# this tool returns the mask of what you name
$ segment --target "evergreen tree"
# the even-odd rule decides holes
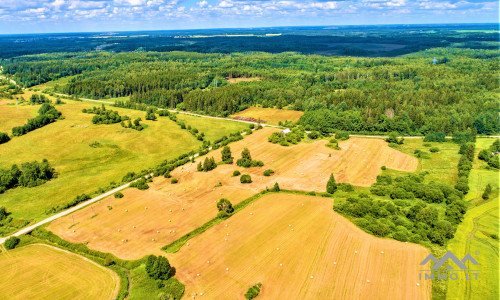
[[[225,163],[229,164],[233,163],[233,157],[231,155],[231,151],[229,146],[225,146],[221,152],[222,160]]]
[[[328,193],[333,194],[335,193],[337,189],[337,185],[333,174],[331,174],[331,175],[327,183],[327,184],[326,188]]]

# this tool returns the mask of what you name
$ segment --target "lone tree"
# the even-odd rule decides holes
[[[217,204],[217,207],[220,212],[224,212],[228,214],[232,213],[234,210],[230,201],[224,198],[221,198]]]
[[[252,160],[250,152],[248,148],[244,148],[242,152],[241,153],[241,157],[244,159],[246,159],[250,161]]]
[[[279,192],[280,190],[280,188],[278,182],[276,182],[273,187],[270,191],[273,192]]]
[[[149,276],[150,277],[156,280],[158,279],[163,280],[167,280],[171,277],[172,269],[167,258],[160,256],[157,257],[153,255],[149,255],[147,258],[146,265],[145,269]]]
[[[337,185],[333,174],[331,174],[331,175],[327,183],[327,184],[326,188],[328,193],[333,194],[334,194],[337,189]]]
[[[225,146],[221,152],[222,158],[223,163],[228,164],[232,164],[233,162],[233,157],[231,155],[231,151],[229,146]]]
[[[492,192],[492,188],[490,184],[487,184],[486,188],[485,189],[483,195],[482,193],[482,197],[484,200],[488,200],[489,198],[490,193]],[[0,218],[1,220],[1,215]]]

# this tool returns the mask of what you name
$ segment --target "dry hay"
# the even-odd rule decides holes
[[[229,83],[233,84],[241,82],[248,82],[257,81],[261,81],[261,78],[257,77],[240,77],[238,78],[229,78],[227,79]]]
[[[268,123],[273,124],[278,124],[281,120],[281,122],[290,121],[294,121],[292,122],[298,121],[303,114],[304,113],[300,111],[288,110],[277,109],[271,108],[251,107],[247,109],[232,115],[233,118],[238,117],[249,117],[257,120],[259,119],[264,120]]]
[[[385,239],[376,238],[366,233],[341,216],[332,211],[332,201],[324,198],[280,193],[265,196],[224,222],[209,229],[205,233],[194,238],[177,253],[169,255],[170,262],[177,267],[176,277],[187,286],[185,295],[190,297],[196,293],[203,293],[207,299],[241,299],[248,288],[260,281],[264,286],[258,299],[429,299],[431,295],[430,280],[418,280],[418,270],[424,268],[418,264],[430,253],[422,246]]]
[[[276,181],[284,189],[324,192],[329,175],[334,172],[338,181],[368,186],[374,182],[380,171],[380,166],[385,165],[390,168],[411,171],[416,168],[417,162],[415,158],[389,148],[384,141],[375,139],[352,139],[339,143],[343,150],[338,151],[325,147],[326,140],[285,147],[267,142],[267,137],[276,129],[266,128],[254,133],[243,140],[230,145],[235,160],[240,157],[241,150],[245,147],[249,148],[253,158],[264,161],[264,167],[244,169],[234,165],[219,165],[216,169],[209,172],[196,172],[197,161],[203,161],[205,157],[197,158],[195,163],[190,163],[173,171],[171,175],[180,182],[172,185],[169,180],[162,177],[155,178],[147,191],[128,189],[123,192],[125,198],[117,199],[109,198],[51,223],[48,229],[70,242],[79,243],[87,242],[90,248],[105,252],[110,252],[121,258],[128,259],[136,259],[152,253],[161,253],[159,249],[207,222],[217,215],[216,202],[223,197],[229,199],[234,205],[268,187],[272,187]],[[241,184],[238,177],[232,177],[232,172],[236,169],[251,174],[253,182],[249,184]],[[275,170],[275,174],[269,177],[263,176],[263,171],[270,168]],[[220,160],[220,149],[206,155]],[[107,209],[110,202],[113,210]],[[221,182],[222,186],[214,187]]]
[[[118,293],[119,283],[119,277],[113,272],[83,257],[51,246],[36,244],[0,253],[0,299],[115,299]]]

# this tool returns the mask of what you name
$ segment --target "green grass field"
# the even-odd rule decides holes
[[[218,138],[229,133],[237,132],[243,129],[247,129],[249,125],[244,123],[232,121],[227,121],[219,119],[214,119],[195,116],[188,115],[184,114],[177,114],[178,119],[184,121],[186,124],[196,128],[201,132],[204,132],[207,139],[213,141]]]
[[[431,143],[424,143],[422,139],[406,139],[403,145],[396,145],[394,148],[404,153],[414,156],[414,151],[418,149],[426,152],[430,154],[430,159],[419,158],[419,163],[416,172],[422,172],[426,171],[430,173],[426,177],[427,181],[443,182],[451,185],[455,185],[457,178],[457,166],[460,156],[458,153],[460,147],[456,144],[451,142],[439,143],[435,142]],[[388,170],[383,173],[398,176],[403,175],[407,172],[400,172],[392,170]],[[440,149],[440,152],[432,153],[428,150],[432,147],[436,147]],[[428,147],[424,146],[424,144],[429,144],[432,146]]]
[[[9,168],[14,163],[19,163],[47,158],[58,173],[58,177],[40,186],[32,188],[17,188],[0,195],[0,206],[5,206],[15,219],[24,219],[36,221],[46,217],[45,211],[51,207],[71,201],[76,195],[93,192],[99,187],[107,186],[111,181],[119,182],[128,171],[138,171],[157,164],[165,159],[169,159],[198,148],[202,144],[187,131],[182,129],[168,118],[160,118],[156,121],[142,121],[148,127],[141,132],[131,129],[124,129],[120,124],[104,125],[92,125],[91,120],[93,115],[81,113],[82,108],[93,107],[90,103],[65,100],[66,104],[56,106],[65,118],[22,136],[13,138],[10,142],[1,145],[0,168]],[[197,126],[200,130],[204,130],[210,138],[216,138],[240,128],[241,124],[226,121],[191,117],[185,122],[198,121]],[[140,117],[144,118],[145,113],[141,111],[115,108],[122,115],[127,115],[133,118]],[[0,106],[0,112],[8,111],[13,118],[18,114],[9,106],[4,104]],[[38,110],[39,105],[22,107],[30,112]],[[19,119],[26,118],[26,112],[20,112]],[[90,147],[93,142],[99,143],[99,147]]]
[[[476,157],[474,166],[469,177],[469,182],[470,190],[465,199],[471,202],[471,206],[467,212],[463,222],[459,225],[455,237],[448,243],[448,250],[450,250],[460,258],[469,253],[478,260],[480,266],[474,266],[474,268],[479,270],[478,281],[449,281],[446,299],[498,299],[499,295],[499,278],[498,274],[499,262],[498,258],[499,250],[499,211],[500,207],[498,194],[499,180],[499,172],[495,170],[489,170],[485,168],[487,164],[477,159],[477,153],[482,149],[486,149],[493,143],[494,139],[482,138],[478,138],[476,144]],[[487,184],[491,185],[493,191],[491,197],[488,201],[483,200],[481,196]]]
[[[155,280],[149,278],[145,270],[145,265],[142,265],[130,271],[131,279],[131,286],[130,293],[127,299],[134,300],[151,299],[152,295],[156,295],[158,297],[166,297],[160,299],[180,299],[184,291],[184,286],[179,283],[177,279],[172,277],[168,280],[166,284],[167,286],[159,289]],[[168,298],[167,294],[173,296],[172,298]]]

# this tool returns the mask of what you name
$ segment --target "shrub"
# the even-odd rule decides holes
[[[382,166],[381,169],[382,170],[386,170],[388,168],[386,166]]]
[[[248,300],[250,300],[256,298],[259,294],[262,287],[262,283],[258,283],[253,286],[249,288],[245,294],[245,298]]]
[[[12,236],[5,241],[4,245],[7,250],[14,249],[20,241],[20,239],[18,237]]]
[[[270,169],[268,169],[264,171],[263,175],[266,176],[270,176],[275,173],[274,170]]]
[[[353,192],[354,190],[354,186],[352,184],[348,183],[340,183],[338,184],[337,185],[338,189],[345,192]]]
[[[107,256],[104,260],[104,266],[109,266],[115,264],[115,263],[112,258],[108,257]]]
[[[143,177],[138,180],[130,184],[130,187],[134,187],[140,190],[145,190],[149,188],[147,181],[145,177]]]
[[[309,139],[316,139],[320,137],[320,133],[316,131],[313,131],[309,133],[308,136]]]
[[[347,132],[343,131],[338,131],[335,135],[335,139],[345,141],[343,140],[348,140],[350,136],[349,135]]]
[[[397,144],[399,145],[404,143],[404,138],[402,138],[398,139],[398,135],[397,132],[391,132],[386,140],[389,144]]]
[[[121,192],[117,191],[119,192],[114,193],[114,198],[123,198],[124,196]]]
[[[0,135],[0,144],[2,144],[8,142],[10,140],[10,136],[9,138],[8,134],[1,132]]]
[[[433,147],[429,149],[430,152],[435,153],[440,151],[441,150],[437,147]]]
[[[240,175],[241,174],[239,170],[235,170],[235,172],[234,170],[232,176],[235,177]]]
[[[444,142],[446,141],[445,134],[444,132],[433,132],[425,135],[424,142]]]
[[[175,184],[178,183],[178,179],[174,178],[171,179],[171,184]]]
[[[245,175],[241,175],[240,180],[241,183],[244,184],[251,183],[252,181],[251,176],[247,174],[243,174]]]

